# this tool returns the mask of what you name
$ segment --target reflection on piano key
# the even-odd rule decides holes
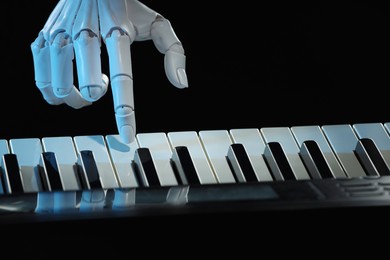
[[[230,134],[232,138],[234,143],[241,143],[245,148],[252,166],[255,172],[258,181],[272,181],[273,179],[271,173],[270,173],[263,156],[264,152],[266,146],[262,137],[258,129],[254,128],[252,129],[231,129]]]
[[[178,184],[174,171],[171,164],[172,152],[171,147],[168,141],[167,137],[165,133],[138,133],[137,138],[138,144],[140,148],[148,148],[150,152],[154,165],[155,165],[159,181],[161,186],[176,185]]]
[[[310,177],[301,159],[299,154],[300,150],[296,142],[292,133],[288,127],[266,127],[260,129],[266,143],[276,142],[279,143],[284,152],[295,177],[297,180],[310,179]]]
[[[227,156],[236,178],[238,182],[252,182],[257,181],[257,179],[256,175],[244,146],[240,143],[235,143],[231,145],[230,145]]]
[[[95,189],[93,190],[83,190],[82,193],[80,202],[79,209],[81,212],[102,211],[106,204],[106,190],[100,189]]]
[[[168,132],[167,136],[170,143],[173,148],[175,147],[184,146],[187,148],[196,171],[200,184],[208,184],[217,183],[217,180],[203,148],[197,132],[193,131],[183,131],[181,132]]]
[[[321,127],[325,135],[332,147],[335,153],[347,175],[347,176],[352,177],[366,176],[366,174],[354,152],[358,139],[351,125],[345,124],[338,125],[325,125]]]
[[[307,167],[310,174],[313,179],[334,178],[334,176],[318,144],[313,140],[307,140],[302,143],[301,148],[300,154],[302,159]]]
[[[105,138],[110,155],[121,186],[122,187],[127,188],[138,187],[139,185],[137,181],[135,173],[133,167],[132,168],[135,151],[138,147],[137,142],[133,142],[129,144],[122,143],[119,135],[107,135]]]
[[[360,139],[366,138],[370,138],[373,141],[383,157],[388,167],[389,165],[390,167],[390,139],[385,127],[382,123],[361,123],[359,124],[355,124],[354,123],[353,128],[357,134]]]
[[[305,141],[312,140],[316,142],[325,158],[327,164],[330,168],[332,174],[335,178],[346,177],[346,174],[338,161],[336,156],[333,151],[320,127],[315,125],[311,126],[297,126],[291,127],[291,130],[298,144],[298,145],[302,147],[302,145]]]
[[[40,178],[39,168],[38,167],[40,159],[41,153],[43,152],[41,142],[39,138],[28,138],[24,139],[11,139],[9,142],[11,153],[16,154],[21,172],[24,186],[24,192],[34,192],[43,191],[43,187]]]
[[[96,163],[97,170],[99,174],[102,187],[106,189],[109,188],[116,188],[120,187],[117,179],[116,174],[111,161],[105,141],[103,136],[97,135],[91,136],[76,136],[73,138],[75,145],[75,147],[78,154],[82,151],[91,151],[93,154],[94,160]]]
[[[112,202],[112,207],[116,209],[126,209],[130,207],[134,207],[136,203],[136,188],[122,188],[118,189],[114,189],[114,198]]]
[[[229,133],[225,130],[204,130],[199,132],[199,136],[205,150],[206,154],[217,177],[218,183],[235,183],[235,179],[226,158],[229,147],[232,143]]]

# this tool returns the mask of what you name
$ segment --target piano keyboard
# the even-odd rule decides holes
[[[354,124],[296,126],[292,127],[273,127],[221,130],[186,131],[162,133],[138,133],[135,142],[128,144],[121,143],[119,135],[100,135],[65,137],[24,138],[0,140],[1,166],[0,191],[0,220],[30,219],[33,215],[35,220],[45,220],[55,217],[69,218],[127,216],[173,212],[188,213],[222,209],[228,205],[232,209],[245,205],[252,210],[374,206],[390,205],[390,123],[360,123]]]

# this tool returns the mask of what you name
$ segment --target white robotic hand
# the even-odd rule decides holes
[[[36,85],[47,102],[53,105],[66,104],[77,109],[89,105],[98,100],[106,93],[109,83],[108,77],[102,73],[100,52],[101,42],[105,43],[109,59],[110,77],[117,128],[123,142],[128,143],[134,141],[136,130],[134,107],[132,66],[130,46],[135,41],[153,40],[158,51],[165,55],[164,65],[166,74],[171,84],[178,88],[188,88],[188,82],[185,67],[185,59],[184,50],[169,21],[137,0],[60,0],[53,11],[36,39],[31,45],[34,63],[34,68]],[[76,60],[78,87],[74,86],[73,63],[74,58]]]

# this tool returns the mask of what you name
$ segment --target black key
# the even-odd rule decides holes
[[[100,189],[103,187],[101,183],[99,173],[93,153],[91,150],[83,150],[81,151],[80,152],[79,162],[81,169],[81,180],[84,184],[85,187],[85,185],[90,189]]]
[[[146,187],[156,187],[161,186],[158,176],[157,171],[155,166],[149,149],[147,148],[138,148],[135,152],[134,159],[136,167],[136,171],[138,175],[139,181]]]
[[[317,143],[313,140],[308,140],[303,142],[300,151],[300,155],[308,170],[312,178],[315,179],[334,178],[334,176],[325,158],[325,157]]]
[[[373,140],[370,138],[363,138],[358,141],[356,146],[355,153],[363,167],[366,171],[368,175],[390,175],[390,171],[388,166],[380,151]]]
[[[23,193],[24,191],[22,179],[19,165],[16,154],[4,154],[2,157],[3,179],[6,193]]]
[[[62,191],[63,187],[61,179],[60,172],[57,161],[56,156],[54,152],[43,152],[41,155],[40,165],[42,169],[42,175],[47,179],[50,186],[50,190],[53,191]]]
[[[232,168],[236,178],[238,182],[252,182],[257,181],[257,178],[254,170],[244,146],[240,143],[234,143],[236,144],[231,144],[229,148],[227,157],[230,164]]]
[[[196,171],[195,167],[188,149],[186,146],[178,146],[174,149],[172,158],[182,184],[189,184],[191,185],[196,184],[200,184],[200,180]]]
[[[264,152],[265,159],[273,175],[276,180],[296,180],[296,178],[292,169],[289,163],[285,153],[283,150],[282,146],[277,142],[268,142]]]

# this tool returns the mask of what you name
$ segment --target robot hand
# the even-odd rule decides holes
[[[106,92],[110,80],[112,91],[115,114],[118,131],[123,142],[130,143],[134,140],[136,131],[134,108],[132,67],[130,45],[135,41],[153,40],[158,51],[165,55],[164,64],[166,75],[171,84],[178,88],[187,88],[188,84],[185,68],[185,59],[184,50],[169,21],[137,0],[60,0],[50,15],[46,23],[31,46],[33,56],[36,85],[47,102],[53,105],[66,104],[76,109],[90,105],[101,98]],[[102,40],[106,45],[109,60],[110,79],[102,73],[100,51]],[[76,62],[78,81],[78,88],[73,83],[73,65],[74,55]]]

